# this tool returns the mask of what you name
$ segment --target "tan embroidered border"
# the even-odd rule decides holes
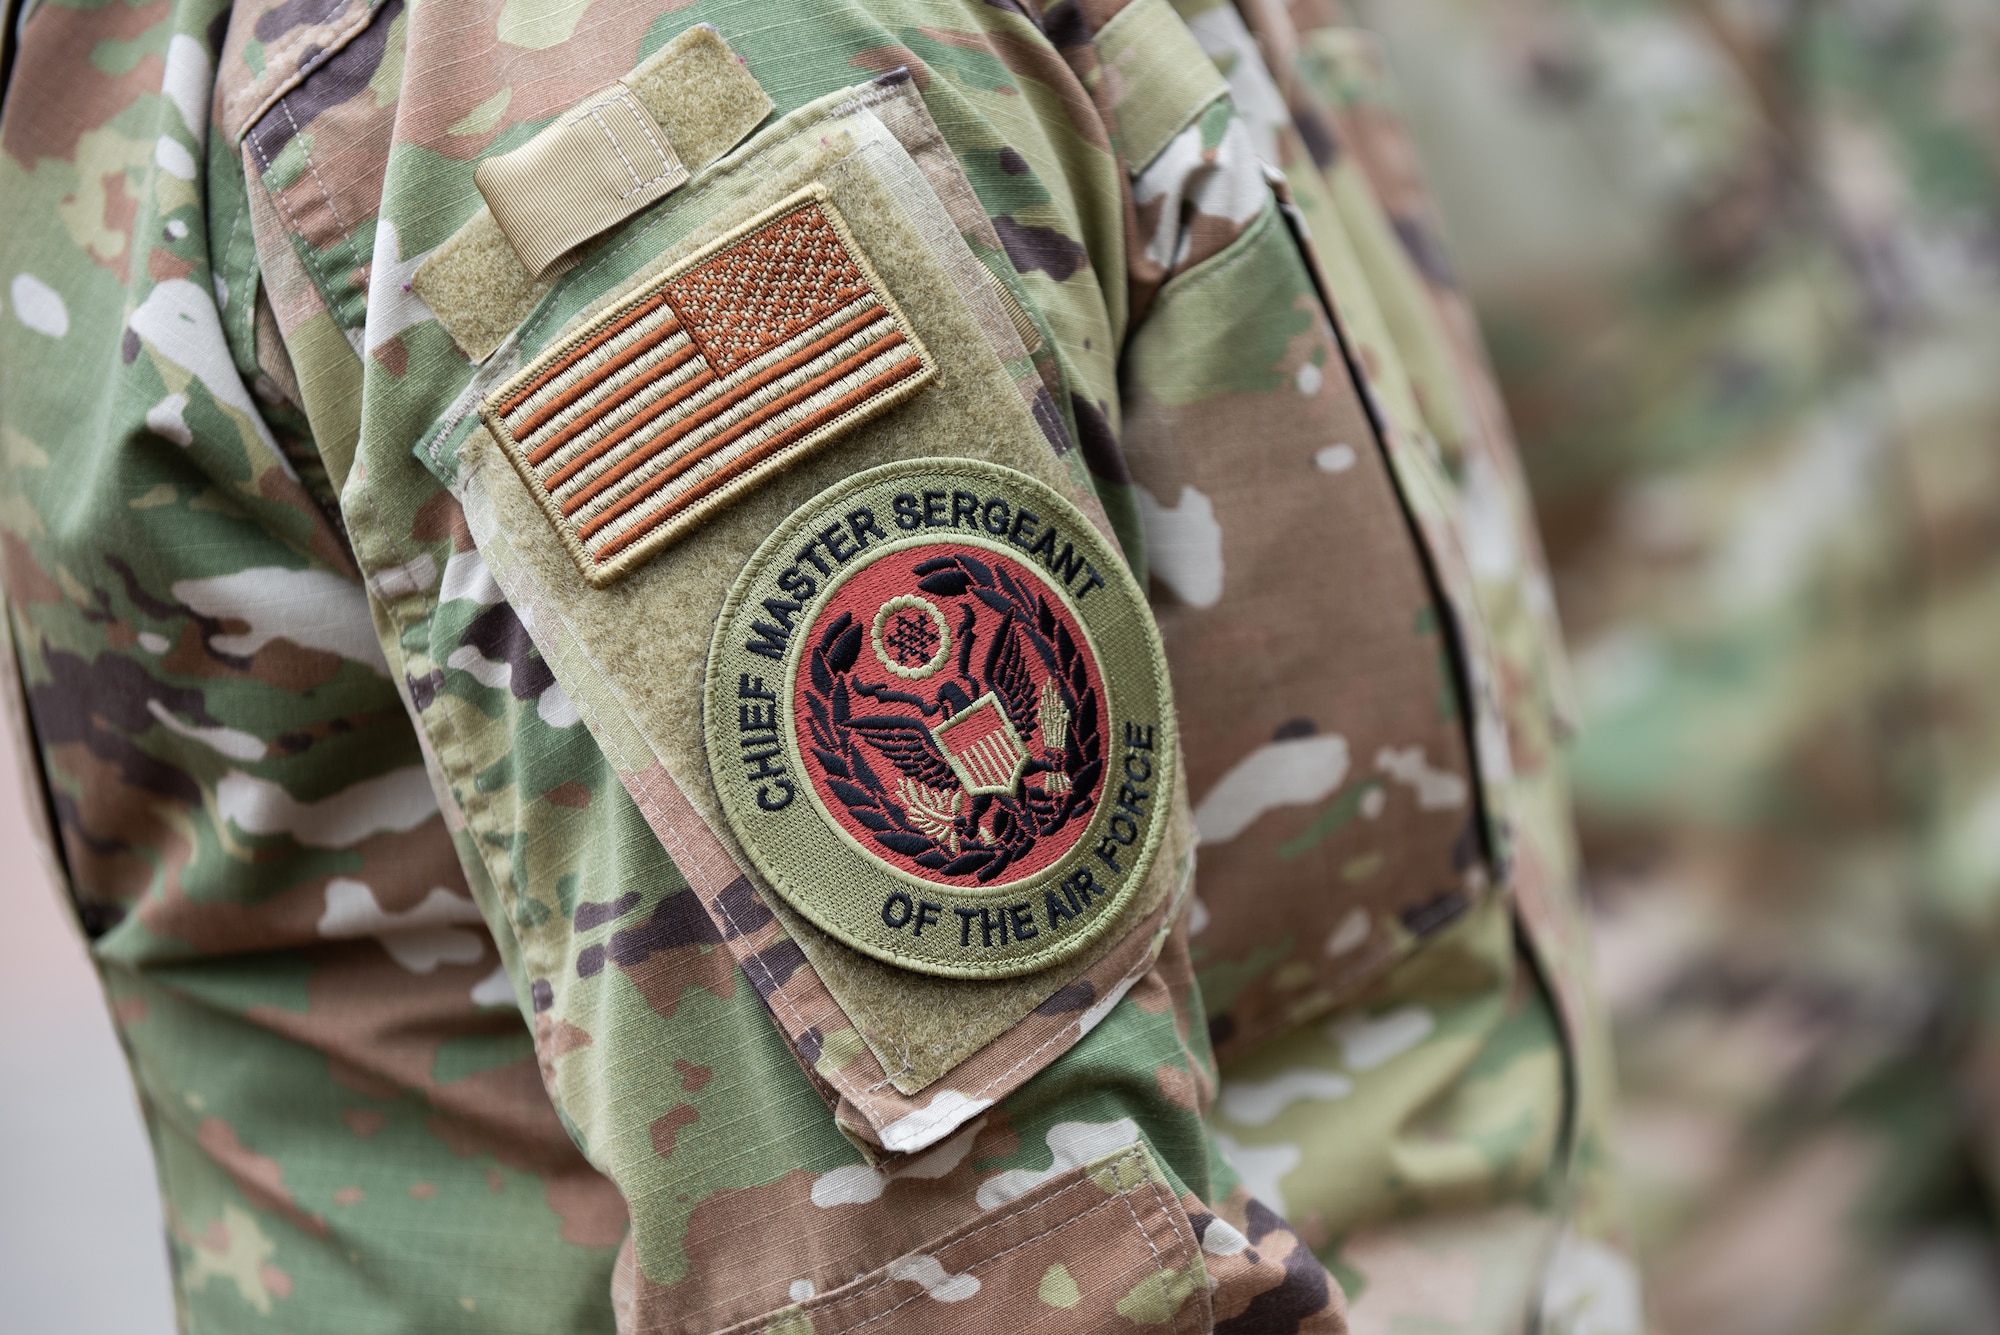
[[[611,584],[751,488],[837,436],[918,392],[935,376],[935,365],[823,189],[814,185],[763,212],[652,281],[549,349],[484,400],[481,413],[587,580],[597,588]]]

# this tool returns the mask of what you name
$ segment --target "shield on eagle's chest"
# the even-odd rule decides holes
[[[930,731],[961,783],[972,795],[1013,794],[1028,757],[1027,748],[1000,705],[996,694],[988,692],[962,711]]]

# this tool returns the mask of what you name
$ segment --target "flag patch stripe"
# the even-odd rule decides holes
[[[891,357],[885,370],[878,364],[883,361],[873,345],[824,372],[801,389],[773,401],[734,428],[718,433],[702,446],[679,455],[645,479],[635,479],[631,488],[580,528],[581,536],[592,537],[625,512],[659,493],[661,506],[673,506],[686,491],[743,457],[777,445],[837,417],[857,389],[878,384],[885,387],[915,370],[920,364],[912,357]],[[641,511],[634,523],[648,528],[656,506]],[[669,489],[675,481],[692,473],[689,489]]]
[[[594,584],[608,583],[652,549],[679,536],[716,505],[839,432],[917,391],[933,376],[935,366],[822,192],[815,188],[775,209],[663,276],[542,356],[486,399],[481,413],[539,500],[572,556]]]
[[[636,452],[644,452],[670,442],[673,429],[697,427],[774,378],[794,370],[799,355],[818,356],[825,352],[830,336],[846,337],[851,330],[864,327],[882,315],[879,304],[870,302],[873,312],[866,311],[843,320],[840,313],[728,377],[716,377],[704,358],[696,370],[699,384],[681,380],[659,387],[659,392],[633,397],[635,409],[646,416],[641,426],[651,427],[654,418],[674,407],[675,415],[660,431],[649,431],[645,442],[633,445]],[[590,444],[546,476],[551,492],[561,497],[575,474],[588,469],[594,475],[604,471],[595,465],[624,441],[605,436]],[[674,401],[654,407],[663,396]],[[531,460],[541,452],[531,449]]]
[[[677,342],[657,364],[637,370],[622,387],[625,395],[612,394],[587,408],[546,436],[528,456],[542,471],[544,486],[553,493],[571,478],[622,445],[628,437],[712,384],[715,377],[691,342]]]
[[[810,418],[788,426],[753,446],[731,463],[717,466],[676,498],[684,504],[698,501],[749,471],[812,430],[861,407],[867,400],[923,373],[924,365],[916,358],[904,358],[860,384]],[[645,536],[648,525],[637,523],[597,547],[594,556],[605,561]]]
[[[595,402],[629,403],[634,411],[650,406],[685,383],[685,376],[657,383],[646,373],[653,360],[650,356],[634,364],[631,376],[596,393],[581,396],[574,410],[539,427],[525,429],[520,438],[532,462],[539,466],[552,460],[560,470],[572,462],[575,453],[566,449],[575,433],[563,433],[560,438],[547,432],[548,427],[578,420]],[[776,348],[741,373],[752,376],[785,359],[792,352],[815,341],[818,335],[843,324],[842,315],[851,315],[862,303],[856,303]],[[703,378],[699,396],[685,405],[690,412],[708,403],[707,384],[718,381],[711,364],[704,357],[694,371]],[[694,347],[691,339],[684,343],[671,338],[657,346],[667,349]],[[569,479],[550,474],[551,485],[559,487]],[[565,449],[563,458],[554,458],[553,450]],[[625,412],[617,420],[624,421],[631,415]],[[740,377],[730,377],[728,383],[736,383]],[[672,329],[682,328],[675,320]]]
[[[606,488],[655,462],[664,453],[671,459],[701,448],[711,437],[754,415],[772,401],[792,394],[880,339],[897,335],[892,325],[884,331],[882,322],[843,337],[831,347],[803,349],[785,364],[747,383],[722,381],[689,402],[687,414],[624,455],[621,462],[575,493],[574,501],[564,500],[564,512],[572,514]]]
[[[547,428],[524,441],[531,463],[565,468],[577,453],[601,442],[632,415],[668,398],[691,378],[703,378],[710,375],[693,344],[676,330],[673,335],[647,350],[650,355],[635,361],[626,377],[608,392],[585,396],[547,424]]]
[[[666,347],[677,346],[678,322],[667,321],[654,328],[638,327],[605,348],[606,358],[601,366],[579,365],[524,405],[529,411],[519,427],[523,438],[533,436],[557,419],[569,417],[567,409],[591,399],[596,391],[620,372],[655,359]]]
[[[574,349],[566,356],[532,378],[498,408],[499,413],[511,416],[527,405],[529,400],[572,372],[580,373],[587,368],[587,357],[665,305],[665,293],[656,293]]]

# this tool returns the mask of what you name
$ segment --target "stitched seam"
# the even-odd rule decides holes
[[[1129,1192],[1121,1192],[1115,1198],[1125,1205],[1132,1220],[1134,1228],[1145,1241],[1154,1259],[1154,1274],[1164,1280],[1167,1270],[1157,1245],[1140,1219],[1138,1212],[1132,1205]],[[1180,1327],[1180,1309],[1175,1309],[1171,1330],[1178,1331]],[[1147,1181],[1151,1181],[1149,1174]]]
[[[860,93],[848,102],[831,109],[829,113],[829,119],[850,115],[857,110],[870,110],[879,103],[895,99],[901,95],[899,88],[895,86],[885,87],[871,85],[866,90]]]
[[[562,976],[567,959],[551,965],[546,947],[539,944],[532,944],[509,922],[510,931],[521,946],[525,958],[531,952],[539,959],[542,976]],[[476,784],[470,783],[465,785],[477,802],[479,809],[485,813],[487,828],[496,829],[502,825],[497,815],[496,799],[494,793],[480,793]],[[441,717],[435,727],[438,733],[455,742],[462,748],[465,744],[458,741],[458,730],[449,718]],[[423,620],[433,625],[438,609],[441,605],[434,592],[427,592]],[[488,875],[493,877],[496,890],[503,894],[509,894],[500,887],[513,884],[510,867],[507,878],[496,875],[489,863]],[[580,712],[595,718],[598,712],[586,695],[574,701]],[[454,793],[454,799],[466,815],[468,826],[473,822],[472,808]],[[426,624],[427,656],[436,667],[441,668],[445,665],[428,651],[429,624]],[[372,514],[374,509],[368,490],[363,488],[359,503],[368,505]],[[480,470],[474,470],[460,484],[468,487]],[[538,608],[528,614],[538,623],[545,618]],[[522,896],[517,885],[510,897],[517,906]],[[677,862],[674,868],[687,880],[686,872],[681,870],[682,864]],[[486,843],[480,839],[479,844],[482,850],[482,860],[486,860],[483,853]],[[683,846],[683,860],[692,860]],[[669,849],[670,859],[674,856]]]
[[[444,666],[434,655],[431,632],[440,603],[436,595],[438,586],[434,586],[418,595],[420,607],[416,616],[399,616],[399,607],[409,601],[409,596],[393,600],[381,599],[398,632],[394,649],[407,679],[409,654],[403,650],[402,637],[406,631],[421,624],[425,632],[424,657],[436,670]],[[535,956],[536,971],[544,976],[559,974],[560,970],[549,968],[545,949],[523,938],[513,922],[511,910],[517,907],[521,896],[512,876],[500,877],[482,851],[481,859],[497,895],[509,902],[508,931],[521,949],[525,963],[530,955]],[[415,717],[441,742],[452,743],[450,754],[460,757],[459,764],[463,766],[464,747],[446,711],[437,715],[434,727],[429,721],[430,716],[420,710]],[[473,809],[459,794],[460,787],[446,767],[447,745],[434,745],[440,771],[448,786],[450,798],[470,827],[474,819]],[[479,793],[475,784],[466,784],[485,816],[487,828],[497,828],[499,824],[492,794]],[[371,531],[382,532],[371,488],[359,488],[354,503],[367,514],[373,524]],[[418,544],[397,544],[388,555],[400,555]],[[483,850],[487,843],[482,839],[474,842]],[[398,682],[399,694],[404,688],[403,683]]]
[[[1295,209],[1279,201],[1276,211],[1320,292],[1320,306],[1345,360],[1370,423],[1439,601],[1462,623],[1469,619],[1477,626],[1461,626],[1457,657],[1463,660],[1471,721],[1477,726],[1482,713],[1498,722],[1504,738],[1504,719],[1490,692],[1493,635],[1470,572],[1469,561],[1455,527],[1445,525],[1442,533],[1418,513],[1406,494],[1412,489],[1405,472],[1413,471],[1433,501],[1453,502],[1449,485],[1419,440],[1398,448],[1396,438],[1412,432],[1391,420],[1381,404],[1375,379],[1351,353],[1355,343],[1345,318],[1327,293],[1322,265],[1300,233],[1302,222]],[[1487,828],[1508,826],[1506,794],[1485,779],[1476,727],[1467,737],[1475,788],[1485,801]],[[1504,848],[1496,838],[1486,857],[1504,888],[1507,871]],[[1447,554],[1456,554],[1463,575],[1463,599],[1455,595],[1445,567]],[[1408,470],[1397,460],[1406,453],[1414,459]],[[1249,230],[1230,245],[1241,245]]]
[[[1202,1258],[1199,1239],[1194,1236],[1191,1221],[1177,1198],[1164,1188],[1157,1178],[1149,1173],[1148,1180],[1156,1202],[1179,1246],[1185,1249],[1191,1268],[1200,1265],[1201,1282],[1191,1281],[1190,1291],[1181,1308],[1176,1309],[1174,1327],[1176,1332],[1188,1305],[1192,1304],[1198,1328],[1203,1324],[1212,1324],[1212,1305],[1206,1265]],[[1201,1317],[1204,1307],[1210,1308],[1208,1323],[1203,1323]]]
[[[273,190],[265,186],[261,178],[270,171],[270,159],[253,134],[245,139],[261,164],[257,186],[265,191],[266,196],[275,201],[287,223],[289,232],[300,241],[303,253],[299,256],[302,266],[311,277],[336,327],[342,327],[336,311],[338,304],[333,295],[334,284],[329,274],[323,269],[318,250],[306,239],[303,228],[288,202],[282,189]]]
[[[651,124],[651,113],[639,106],[627,88],[620,82],[615,96],[631,110],[644,135],[664,161],[667,156],[666,150],[655,136]]]
[[[300,146],[300,152],[340,232],[342,242],[348,250],[351,264],[358,269],[362,263],[354,244],[352,230],[342,217],[309,149],[306,145],[306,139],[289,105],[289,94],[278,102],[293,130],[294,139]]]
[[[509,901],[508,930],[520,947],[525,963],[531,954],[540,966],[536,971],[545,977],[561,977],[566,960],[551,966],[546,947],[523,938],[513,919],[523,897],[522,889],[509,867],[504,875],[498,873],[490,858],[482,857],[497,893]],[[497,832],[505,827],[493,793],[480,793],[476,782],[451,782],[452,776],[446,775],[453,789],[452,798],[470,826],[475,818],[475,810],[483,816],[482,824],[490,831]],[[468,748],[455,725],[448,720],[442,720],[438,728],[453,745],[461,768],[465,766],[464,758]],[[424,618],[426,622],[426,656],[437,671],[447,665],[431,655],[429,634],[430,626],[435,623],[437,603],[433,595]],[[471,792],[477,805],[468,804],[459,794],[461,790]],[[476,778],[476,774],[468,771],[467,778]],[[552,1100],[557,1092],[550,1089]]]
[[[969,1274],[974,1270],[987,1267],[1013,1253],[1024,1249],[1099,1211],[1106,1209],[1124,1198],[1120,1194],[1060,1220],[1048,1229],[1009,1248],[966,1265],[958,1274]],[[928,1290],[920,1287],[918,1292],[873,1317],[843,1328],[833,1335],[847,1335],[892,1316],[901,1310],[929,1296]],[[886,1277],[865,1292],[872,1292],[886,1284],[896,1281]],[[858,1293],[841,1299],[843,1304],[864,1295]]]
[[[639,175],[604,123],[600,112],[592,112],[607,135],[613,138],[613,146],[632,172],[636,185],[620,197],[626,200],[671,176],[674,164],[653,133],[648,121],[650,115],[637,106],[621,85],[615,97],[628,108],[637,124],[661,161],[658,173],[650,179],[641,181]]]
[[[238,337],[245,341],[250,350],[251,361],[255,362],[255,282],[261,281],[261,266],[256,263],[253,246],[251,273],[253,277],[253,284],[247,300],[241,300],[238,294],[231,293],[232,300],[238,300],[243,312],[238,318],[242,322]],[[247,192],[251,185],[246,181],[246,198],[236,212],[222,250],[223,265],[230,265],[242,223],[249,211]],[[261,180],[256,183],[256,188],[263,188]]]
[[[1147,153],[1144,160],[1128,159],[1128,173],[1135,181],[1156,163],[1170,145],[1216,101],[1229,95],[1228,84],[1216,72],[1208,86],[1208,94],[1186,110],[1175,113],[1173,128],[1152,143],[1140,146],[1140,151]],[[1119,10],[1092,39],[1093,50],[1103,59],[1106,47],[1115,42],[1120,29],[1125,26],[1137,26],[1147,21],[1146,15],[1152,11],[1144,3],[1131,3]],[[1176,38],[1198,45],[1181,20],[1170,10],[1163,18],[1171,25],[1164,33],[1150,34],[1156,41],[1164,34],[1170,42]],[[1135,49],[1144,44],[1149,34],[1142,30],[1134,38],[1126,50]],[[1114,109],[1113,124],[1118,122]]]
[[[1026,1248],[1115,1203],[1123,1203],[1137,1224],[1137,1215],[1130,1205],[1129,1192],[1117,1192],[1105,1200],[1061,1219],[1045,1230],[1010,1247],[966,1264],[958,1273],[968,1273],[987,1267],[1009,1255]],[[1013,1212],[1008,1218],[1015,1218],[1052,1203],[1069,1192],[1090,1183],[1091,1179],[1087,1175],[1035,1205]],[[926,1290],[869,1319],[835,1334],[844,1335],[885,1318],[927,1295]],[[846,1296],[829,1307],[849,1302],[894,1281],[886,1276],[867,1290]],[[1115,1167],[1140,1159],[1139,1146],[1135,1145],[1126,1153],[1104,1167]],[[945,1245],[954,1246],[1006,1221],[1002,1219],[971,1232]],[[1146,1240],[1155,1257],[1155,1274],[1163,1273],[1158,1251],[1141,1225],[1138,1231]]]
[[[1063,1218],[1047,1230],[1011,1247],[966,1265],[958,1274],[968,1274],[1032,1244],[1112,1204],[1114,1199],[1108,1199]],[[918,1292],[896,1303],[882,1312],[851,1325],[843,1326],[831,1335],[846,1335],[894,1315],[906,1307],[928,1296],[928,1290],[920,1287]],[[820,1309],[818,1313],[830,1313],[834,1308],[848,1305],[896,1282],[907,1282],[886,1275],[861,1290],[848,1294]],[[1066,1188],[1048,1199],[1052,1201],[1072,1188]],[[948,1245],[954,1245],[967,1239],[961,1238]],[[918,1253],[929,1255],[935,1257],[935,1253]]]
[[[1155,298],[1155,305],[1166,295],[1169,286],[1174,287],[1176,295],[1199,282],[1225,274],[1253,259],[1260,234],[1274,225],[1283,225],[1279,205],[1268,184],[1265,188],[1266,200],[1258,215],[1240,235],[1221,251],[1187,268],[1174,271]]]
[[[892,1086],[897,1078],[913,1074],[915,1069],[907,1043],[900,1040],[888,1040],[897,1051],[897,1068],[892,1072],[884,1067],[884,1078],[865,1087],[870,1094],[877,1093],[883,1089]]]
[[[995,1076],[971,1096],[976,1099],[1010,1078],[1048,1047],[1067,1038],[1072,1027],[1078,1030],[1077,1038],[1082,1036],[1082,1019],[1065,1022],[1063,1027],[1005,1071]],[[1119,990],[1127,989],[1153,967],[1154,955],[1149,951],[1137,967],[1120,976],[1117,986]]]
[[[311,23],[292,31],[274,51],[268,48],[265,53],[265,65],[267,69],[288,61],[293,50],[312,44],[317,29],[324,27],[348,0],[329,0],[328,4]],[[322,56],[311,66],[294,69],[286,79],[293,85],[346,44],[343,37],[351,37],[356,28],[351,24],[347,32],[335,35],[335,39],[322,44]],[[230,111],[234,113],[245,104],[259,91],[257,83],[253,83],[231,100]],[[365,27],[373,12],[371,7],[365,4],[360,7],[361,26]],[[289,87],[265,95],[265,105],[290,92]]]
[[[634,189],[621,194],[620,199],[627,198],[638,189],[643,188],[641,175],[617,141],[616,137],[602,118],[601,109],[594,108],[588,113],[589,117],[605,137],[626,167],[635,184]]]
[[[468,391],[448,409],[422,448],[434,467],[432,471],[448,471],[457,476],[456,456],[448,468],[442,452],[445,442],[467,418],[478,416],[481,397]],[[477,386],[478,381],[476,375],[472,385]]]
[[[1073,1191],[1092,1183],[1090,1176],[1084,1176],[1044,1198],[1019,1207],[937,1247],[938,1252],[965,1243],[1014,1219],[1051,1205]],[[1010,1247],[966,1264],[958,1273],[967,1273],[985,1267],[1123,1199],[1127,1193],[1119,1192],[1098,1203],[1063,1218],[1046,1230]],[[815,1309],[815,1313],[827,1313],[858,1300],[898,1280],[887,1274],[864,1287]],[[845,1335],[889,1316],[929,1294],[921,1288],[918,1293],[875,1316],[836,1331],[831,1335]],[[1113,1167],[1138,1157],[1139,1146],[1135,1144],[1117,1159],[1104,1166]],[[903,1255],[925,1254],[935,1256],[936,1252],[912,1253]]]
[[[297,72],[302,76],[309,74],[330,59],[336,52],[323,47],[318,57],[301,64]],[[346,0],[329,0],[328,4],[312,26],[324,26],[343,6]],[[310,45],[308,34],[301,32],[295,39],[296,44],[301,46]],[[374,6],[370,3],[362,6],[362,12],[372,18]]]
[[[650,179],[642,178],[642,174],[625,152],[603,116],[603,107],[593,107],[587,114],[606,139],[627,169],[635,184],[618,197],[622,200],[628,199],[666,178],[670,171],[670,166],[657,141],[640,120],[640,127],[652,145],[661,162],[658,172]],[[639,118],[627,98],[620,96],[617,99],[633,111],[635,122]]]
[[[1181,1233],[1179,1219],[1181,1212],[1176,1208],[1178,1201],[1170,1202],[1152,1172],[1147,1171],[1146,1182],[1152,1193],[1155,1205],[1165,1217],[1177,1243],[1188,1248],[1191,1260],[1199,1258],[1199,1244],[1192,1241],[1189,1235]],[[1189,1293],[1174,1311],[1172,1330],[1179,1331],[1183,1314],[1191,1299],[1199,1300],[1197,1291],[1191,1288]],[[1159,1275],[1165,1276],[1167,1269],[1156,1246],[1154,1252]],[[1152,1240],[1134,1210],[1134,1222],[1152,1246]]]
[[[783,995],[782,990],[768,964],[762,958],[762,952],[751,952],[746,955],[738,957],[739,966],[748,971],[748,965],[753,962],[757,964],[770,988],[769,992],[760,993],[764,998],[768,1008],[772,998],[776,997],[797,1024],[801,1032],[810,1027],[788,996]],[[813,1073],[856,1099],[858,1107],[861,1095],[837,1067],[831,1075],[819,1071],[816,1062],[812,1068]],[[718,896],[714,904],[722,913],[733,936],[729,939],[745,942],[746,951],[749,936],[737,922],[732,909]],[[782,922],[779,922],[780,940],[793,940],[789,933],[784,932]],[[852,1017],[847,1016],[843,1010],[839,1010],[837,1000],[834,1005],[843,1018],[848,1020],[850,1027],[853,1027]],[[673,838],[675,843],[682,844],[678,831],[674,831]],[[674,782],[670,771],[667,775],[669,782]],[[820,986],[825,987],[823,978]],[[813,976],[818,977],[815,970]]]

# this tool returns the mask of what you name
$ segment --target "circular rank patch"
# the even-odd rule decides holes
[[[712,772],[730,825],[766,882],[809,920],[860,951],[920,972],[995,978],[1041,969],[1083,948],[1108,928],[1149,867],[1167,818],[1176,756],[1163,650],[1152,618],[1122,560],[1074,506],[1049,487],[1009,468],[938,458],[884,465],[819,494],[763,543],[740,575],[720,618],[707,669],[705,735]]]

